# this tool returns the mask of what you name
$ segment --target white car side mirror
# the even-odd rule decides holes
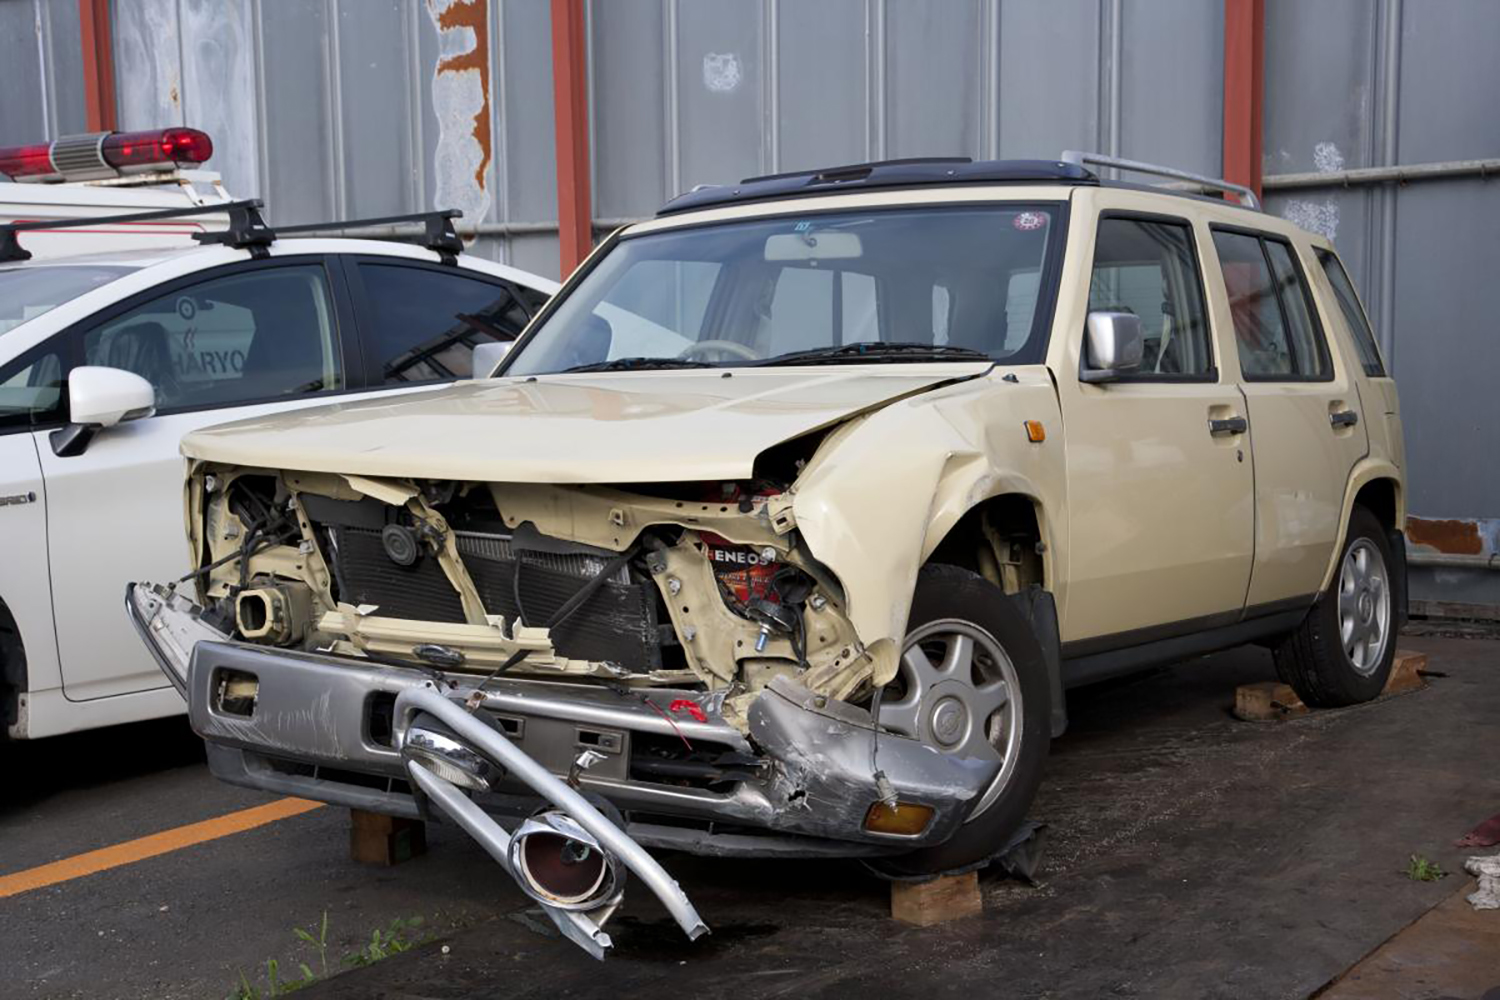
[[[107,428],[122,422],[151,416],[155,409],[156,401],[153,385],[141,376],[122,369],[93,366],[73,368],[68,378],[71,423]]]
[[[489,378],[514,345],[514,341],[495,341],[482,343],[473,347],[471,362],[471,377],[477,379]]]
[[[1139,316],[1129,312],[1093,311],[1087,315],[1084,368],[1079,377],[1085,382],[1100,383],[1114,380],[1139,368],[1142,360],[1144,346]]]
[[[156,402],[154,387],[144,378],[126,370],[97,366],[82,366],[73,369],[68,378],[70,424],[51,433],[50,440],[54,453],[60,457],[70,457],[82,454],[100,429],[114,426],[122,422],[148,417],[154,413]]]

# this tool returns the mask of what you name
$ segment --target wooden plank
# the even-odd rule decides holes
[[[1403,651],[1398,649],[1393,660],[1393,667],[1381,695],[1392,695],[1426,687],[1426,681],[1421,677],[1427,666],[1427,657],[1425,653]]]
[[[977,872],[972,871],[959,875],[941,876],[931,881],[918,884],[898,882],[891,883],[891,911],[893,919],[918,926],[926,926],[982,914],[982,902],[977,883]]]
[[[351,809],[350,848],[351,858],[357,862],[389,867],[422,855],[426,852],[425,825],[422,821]]]
[[[1236,690],[1234,714],[1241,719],[1249,721],[1279,721],[1288,717],[1305,715],[1309,710],[1289,685],[1274,680],[1239,686]]]

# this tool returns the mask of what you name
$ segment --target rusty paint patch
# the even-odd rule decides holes
[[[1427,546],[1441,553],[1463,555],[1480,555],[1483,551],[1483,542],[1478,521],[1459,519],[1431,519],[1408,516],[1406,526],[1408,540],[1414,544]]]
[[[438,61],[437,74],[477,71],[483,100],[480,108],[473,118],[473,136],[482,150],[482,158],[474,173],[475,182],[483,190],[486,186],[486,171],[491,159],[492,147],[490,108],[488,0],[454,0],[446,8],[436,12],[436,21],[440,31],[467,29],[473,32],[474,44],[467,50],[446,55]]]

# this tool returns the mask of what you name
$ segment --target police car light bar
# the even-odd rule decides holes
[[[16,147],[0,147],[0,174],[22,182],[55,182],[99,180],[169,169],[184,164],[201,164],[213,156],[212,138],[198,129],[175,127],[161,130],[134,132],[104,132],[62,137],[50,143]]]

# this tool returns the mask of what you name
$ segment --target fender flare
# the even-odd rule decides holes
[[[1399,468],[1386,459],[1367,456],[1356,463],[1350,474],[1343,499],[1336,544],[1331,555],[1319,588],[1319,593],[1326,592],[1337,569],[1356,496],[1363,487],[1376,480],[1389,480],[1394,484],[1396,504],[1396,522],[1390,528],[1396,532],[1401,532],[1405,521],[1405,494],[1403,477]]]

